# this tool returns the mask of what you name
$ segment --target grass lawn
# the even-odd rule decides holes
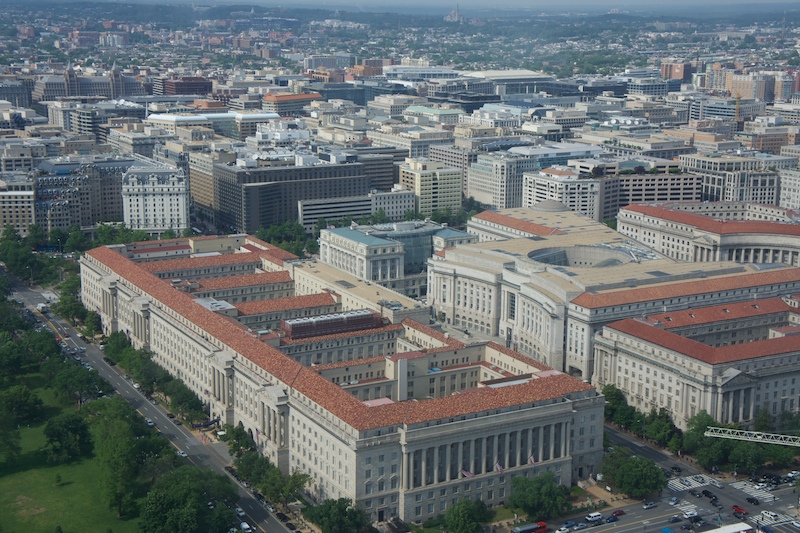
[[[61,526],[64,533],[108,533],[133,533],[138,531],[138,519],[117,519],[115,510],[110,509],[103,501],[99,478],[99,466],[93,458],[86,458],[79,462],[58,465],[49,463],[43,450],[45,446],[44,422],[21,428],[22,455],[11,464],[0,463],[0,514],[4,532],[52,533],[57,525]],[[48,389],[35,388],[34,390],[45,403],[46,416],[50,417],[62,411],[73,412],[76,406],[61,404]],[[37,376],[25,380],[32,388],[37,385]],[[56,485],[57,474],[61,476],[61,484]]]

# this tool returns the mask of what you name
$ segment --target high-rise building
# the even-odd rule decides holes
[[[444,163],[429,160],[408,158],[404,164],[400,165],[400,184],[405,186],[416,195],[416,211],[425,216],[429,216],[435,211],[442,211],[449,210],[453,212],[457,211],[462,206],[462,174],[460,169],[447,167]]]

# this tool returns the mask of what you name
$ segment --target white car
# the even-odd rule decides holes
[[[151,419],[147,418],[145,421],[147,426],[152,428],[153,426],[154,428],[154,423]]]
[[[242,522],[239,527],[241,531],[243,531],[247,533],[252,533],[252,528],[246,522]]]
[[[800,528],[800,522],[796,521],[792,521],[791,524],[793,526],[797,528]]]
[[[187,452],[181,451],[183,450],[178,450],[177,452],[176,450],[176,455],[177,455],[184,458],[188,457],[186,453]]]
[[[238,507],[234,509],[236,513],[240,518],[245,516],[245,513],[243,509],[239,507]]]
[[[556,533],[569,533],[570,531],[570,529],[565,527],[561,527],[560,529],[556,530]]]
[[[698,516],[697,512],[695,511],[688,511],[683,514],[684,519],[688,519],[693,518]]]

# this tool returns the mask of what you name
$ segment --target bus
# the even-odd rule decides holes
[[[512,533],[546,533],[547,529],[547,524],[543,522],[536,522],[534,523],[528,524],[516,527],[510,531]]]

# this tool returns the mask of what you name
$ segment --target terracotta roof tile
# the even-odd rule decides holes
[[[241,287],[248,287],[275,284],[278,283],[288,283],[293,281],[288,271],[277,271],[273,272],[266,272],[251,274],[228,276],[211,277],[198,280],[200,286],[200,290],[214,290]]]
[[[687,338],[636,319],[626,319],[611,324],[607,327],[670,350],[680,353],[708,364],[721,364],[775,355],[800,352],[800,345],[795,337],[782,337],[718,347],[713,347]]]
[[[742,221],[720,220],[696,213],[656,206],[635,204],[627,206],[623,209],[666,220],[695,227],[701,230],[721,235],[742,234],[774,234],[796,236],[800,236],[800,224],[792,224],[768,221]]]
[[[313,308],[336,305],[336,301],[331,294],[326,292],[315,294],[244,302],[233,304],[243,316],[252,315],[263,314],[280,311],[300,309]]]
[[[679,311],[651,315],[647,315],[647,322],[660,322],[667,330],[680,327],[732,320],[763,315],[799,311],[790,306],[780,298],[771,298],[745,301]]]
[[[675,283],[620,290],[602,293],[590,293],[586,292],[573,299],[572,303],[585,308],[599,308],[681,297],[774,284],[800,282],[800,267],[772,270],[748,274]]]
[[[478,214],[473,217],[489,222],[498,224],[529,233],[540,236],[556,235],[565,233],[564,231],[538,224],[490,211],[485,211]]]
[[[246,264],[250,263],[255,267],[259,267],[261,263],[261,259],[258,254],[248,253],[239,253],[235,254],[226,254],[196,257],[182,258],[139,263],[142,269],[153,273],[166,272],[171,272],[209,267],[214,267],[227,265]]]
[[[107,246],[87,251],[85,260],[100,263],[120,277],[122,283],[132,285],[152,299],[151,305],[171,309],[194,327],[202,329],[209,341],[228,348],[263,369],[290,389],[290,394],[300,394],[317,403],[336,417],[357,430],[363,430],[451,417],[562,397],[571,393],[594,391],[592,386],[564,374],[532,380],[527,384],[510,387],[473,390],[434,400],[397,402],[393,404],[370,407],[325,378],[312,368],[305,367],[271,346],[248,334],[247,328],[230,317],[219,315],[196,303],[190,295],[172,288],[168,282],[157,277]],[[404,325],[392,325],[382,329],[400,328]],[[429,328],[422,326],[421,332]]]

